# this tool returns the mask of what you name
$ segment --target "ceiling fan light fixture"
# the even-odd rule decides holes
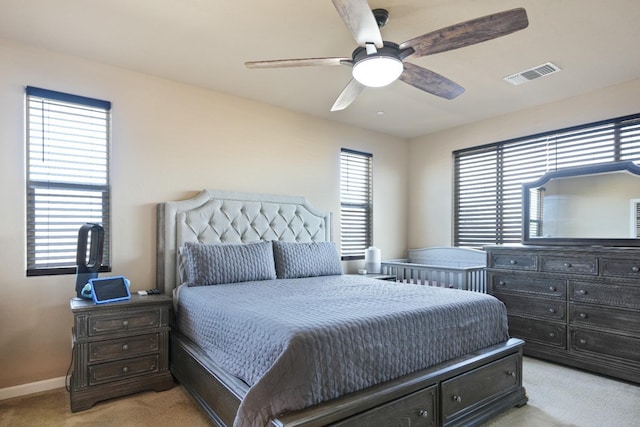
[[[403,63],[400,59],[390,56],[376,54],[365,57],[354,64],[352,72],[353,77],[359,82],[365,86],[370,87],[381,87],[386,86],[399,78],[404,69]]]

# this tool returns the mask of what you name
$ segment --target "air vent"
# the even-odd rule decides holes
[[[535,67],[503,78],[506,81],[514,85],[517,85],[545,76],[561,71],[559,67],[552,63],[549,62]]]

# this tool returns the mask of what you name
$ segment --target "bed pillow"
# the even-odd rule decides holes
[[[226,283],[234,283],[248,281],[271,280],[276,278],[272,243],[268,241],[254,243],[240,244],[208,244],[186,243],[182,250],[185,264],[186,283],[190,286],[216,285]]]
[[[273,241],[273,249],[275,260],[275,266],[277,278],[282,279],[297,278],[343,274],[342,266],[335,242],[321,242],[299,243],[291,242]]]

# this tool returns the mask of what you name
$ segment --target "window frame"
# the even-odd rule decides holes
[[[110,156],[111,152],[111,102],[30,86],[25,87],[25,151],[26,241],[25,268],[27,276],[44,276],[76,273],[76,250],[78,231],[85,223],[100,223],[104,229],[104,246],[101,272],[111,272]],[[89,182],[87,163],[83,165],[83,159],[95,160],[103,170],[102,176],[96,176],[95,182]],[[55,160],[55,149],[70,150],[75,149],[83,150],[75,166],[67,159],[70,153],[64,153],[59,160]],[[54,165],[58,161],[65,166],[70,166],[69,171],[81,174],[64,181],[63,172],[56,172]],[[98,149],[87,154],[88,139],[98,141],[95,145]],[[53,124],[56,114],[67,114],[69,109],[75,111],[58,120],[59,127]],[[37,143],[42,144],[38,155],[42,156],[38,165],[34,147]],[[73,133],[74,130],[95,133],[96,137]],[[40,111],[40,122],[31,115]],[[61,130],[70,131],[60,139]],[[60,261],[55,261],[55,253],[60,254]],[[44,254],[45,258],[39,258],[38,254]]]
[[[340,194],[341,258],[344,261],[365,259],[365,250],[373,244],[373,154],[345,148],[341,148],[340,157]],[[345,170],[346,166],[351,170]]]
[[[516,243],[522,243],[522,184],[536,180],[545,173],[570,167],[591,165],[623,160],[640,161],[640,114],[634,114],[503,141],[454,151],[454,200],[453,205],[454,229],[453,246],[480,248],[486,245]]]

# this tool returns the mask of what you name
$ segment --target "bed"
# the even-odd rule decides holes
[[[396,281],[423,285],[453,288],[471,291],[486,293],[486,254],[483,250],[455,247],[427,247],[429,248],[408,249],[408,258],[381,261],[382,274],[396,276]]]
[[[191,199],[158,204],[157,269],[158,289],[174,297],[175,320],[171,335],[170,368],[175,378],[187,389],[216,426],[281,426],[462,425],[477,424],[509,408],[526,404],[527,398],[522,383],[522,341],[508,337],[505,307],[491,296],[465,291],[387,282],[342,273],[336,246],[331,242],[331,214],[315,209],[302,197],[250,194],[204,190]]]

